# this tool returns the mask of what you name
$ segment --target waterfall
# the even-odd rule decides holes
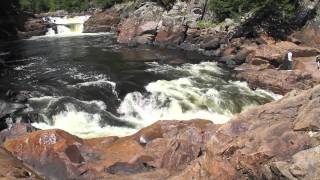
[[[47,22],[56,26],[56,28],[49,28],[46,34],[47,36],[64,35],[69,35],[80,34],[83,32],[85,20],[86,21],[88,20],[90,16],[86,15],[88,16],[84,16],[64,17],[46,17],[43,19]]]

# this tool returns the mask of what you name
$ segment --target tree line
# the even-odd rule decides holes
[[[222,21],[226,18],[231,18],[235,19],[246,13],[253,11],[262,7],[268,6],[279,12],[286,18],[293,14],[296,4],[297,0],[207,0],[209,8],[212,11],[216,14],[216,21]],[[128,1],[149,1],[147,0],[19,0],[21,9],[26,11],[35,12],[44,12],[61,10],[65,10],[69,12],[77,12],[86,10],[89,8],[106,8],[110,7],[116,3],[120,3]],[[151,1],[155,1],[162,5],[168,9],[174,4],[176,0],[148,0]]]
[[[78,12],[86,10],[90,8],[106,8],[111,6],[116,3],[120,3],[127,0],[21,0],[19,2],[20,4],[20,8],[25,11],[28,11],[36,13],[39,12],[51,12],[59,10],[65,10],[69,12]]]
[[[297,6],[297,0],[209,0],[209,6],[212,11],[215,12],[218,21],[222,21],[227,18],[231,18],[236,19],[242,15],[249,12],[253,12],[258,10],[262,8],[268,8],[274,12],[278,12],[280,17],[281,16],[284,18],[290,18],[294,14],[296,6]]]

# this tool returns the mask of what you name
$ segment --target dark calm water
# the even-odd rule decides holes
[[[177,50],[170,50],[146,46],[131,48],[117,44],[112,35],[102,34],[98,35],[69,37],[44,37],[27,40],[3,43],[0,44],[0,58],[4,59],[9,67],[2,71],[2,76],[0,80],[0,99],[7,99],[6,94],[9,90],[17,92],[26,90],[28,95],[33,97],[26,103],[30,106],[16,117],[29,117],[37,128],[61,128],[81,137],[94,137],[108,135],[127,135],[160,119],[182,119],[203,118],[212,120],[217,123],[226,122],[234,113],[238,113],[248,107],[269,102],[277,96],[262,90],[253,91],[243,82],[232,81],[229,77],[229,72],[211,59],[193,52],[188,52]]]

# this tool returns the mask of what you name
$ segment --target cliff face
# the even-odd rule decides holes
[[[310,46],[316,47],[320,47],[320,5],[320,1],[314,1],[311,5],[311,7],[315,7],[317,9],[309,16],[311,17],[303,27],[302,29],[292,34],[291,37],[292,38],[300,43]]]

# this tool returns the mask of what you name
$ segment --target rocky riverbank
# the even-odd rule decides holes
[[[3,40],[9,40],[21,38],[27,38],[33,36],[38,36],[43,35],[47,32],[47,28],[49,25],[44,22],[41,18],[38,18],[32,14],[20,11],[18,2],[8,0],[4,0],[0,8],[1,13],[0,14],[0,41]]]
[[[238,22],[228,19],[217,25],[210,24],[208,19],[212,18],[205,1],[192,1],[178,2],[169,10],[156,3],[140,1],[136,3],[120,4],[101,12],[95,12],[85,25],[85,32],[116,32],[118,42],[134,46],[141,44],[149,44],[202,52],[226,64],[235,70],[235,78],[247,81],[252,88],[261,87],[285,95],[281,100],[253,108],[237,115],[226,124],[218,125],[206,120],[174,121],[160,121],[129,137],[108,137],[92,139],[82,139],[61,130],[38,130],[23,122],[14,124],[7,122],[0,128],[7,128],[0,132],[0,172],[0,177],[8,178],[51,179],[317,179],[320,174],[319,142],[320,92],[319,80],[297,60],[292,71],[286,71],[286,53],[292,51],[295,59],[308,58],[312,59],[320,52],[318,48],[319,18],[319,1],[301,1],[295,24],[298,28],[283,31],[280,38],[270,30],[276,25],[263,16],[263,12],[251,15]],[[18,111],[24,107],[18,104],[0,101],[0,118],[9,117],[12,111]],[[248,27],[259,33],[254,36],[248,36]],[[25,29],[38,32],[37,27],[25,25]],[[31,20],[31,24],[40,24],[41,28],[43,23]]]
[[[316,9],[320,6],[318,1],[304,1],[300,3],[291,26],[283,24],[275,24],[266,13],[264,8],[258,12],[245,16],[238,22],[228,19],[219,24],[212,24],[210,20],[214,18],[212,12],[208,10],[206,0],[200,1],[192,1],[184,2],[178,1],[169,10],[154,2],[143,1],[135,3],[120,4],[104,11],[93,14],[89,20],[85,23],[85,32],[115,32],[119,43],[124,43],[132,46],[136,46],[140,44],[152,44],[158,46],[164,46],[170,48],[179,48],[191,51],[198,51],[226,64],[232,68],[236,68],[235,77],[241,80],[246,80],[253,87],[260,87],[268,89],[281,94],[284,94],[296,88],[307,89],[318,83],[318,80],[312,78],[310,72],[301,69],[298,62],[295,63],[294,72],[280,71],[287,69],[287,55],[288,51],[293,52],[294,58],[307,57],[313,57],[320,52],[316,43],[318,37],[316,36],[319,31],[318,24],[320,12]],[[272,73],[279,72],[279,77],[275,79]],[[310,36],[314,36],[313,40]]]
[[[222,125],[217,125],[205,120],[177,121],[160,121],[148,127],[129,137],[109,137],[84,140],[60,130],[45,130],[37,131],[25,124],[16,124],[10,129],[5,130],[0,133],[3,148],[20,161],[29,170],[25,170],[24,174],[51,179],[174,179],[284,179],[318,179],[320,171],[319,144],[320,86],[317,86],[309,90],[303,91],[292,91],[280,100],[258,107],[254,108],[235,116],[230,122]],[[0,175],[7,177],[16,177],[20,174],[4,174],[5,167],[0,166]]]

